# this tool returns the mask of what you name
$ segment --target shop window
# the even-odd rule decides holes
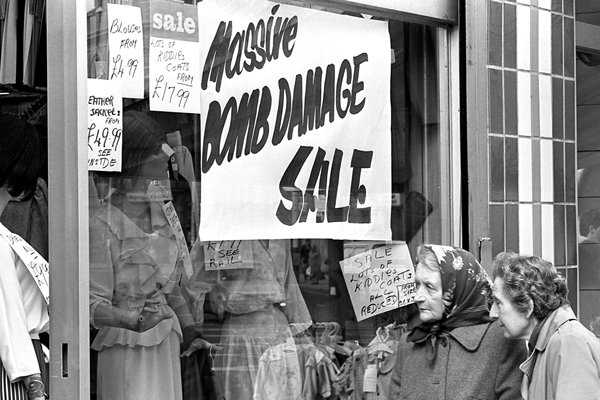
[[[100,138],[121,144],[121,167],[117,171],[90,169],[90,263],[91,397],[117,398],[128,388],[153,394],[150,398],[179,398],[171,393],[183,393],[185,398],[219,398],[216,394],[226,394],[228,399],[293,398],[294,394],[312,390],[324,396],[334,390],[334,377],[353,350],[366,346],[379,336],[383,343],[398,337],[413,308],[404,306],[369,318],[357,318],[340,262],[351,256],[387,245],[381,241],[331,239],[315,231],[314,237],[254,239],[235,238],[236,226],[230,226],[229,241],[203,239],[201,217],[202,199],[209,196],[202,182],[202,128],[204,114],[154,111],[150,100],[155,90],[149,58],[151,51],[150,24],[168,22],[150,19],[151,1],[133,1],[127,3],[140,9],[144,60],[143,95],[138,100],[124,96],[116,108],[122,117],[122,131],[100,132]],[[442,147],[442,110],[448,106],[440,102],[440,65],[439,28],[390,19],[387,30],[391,46],[389,97],[390,121],[390,171],[380,171],[390,176],[390,184],[383,196],[389,196],[390,240],[405,243],[412,254],[421,243],[439,243],[450,227],[442,212],[449,194],[442,193],[443,161],[450,151]],[[107,2],[98,0],[88,11],[88,78],[109,81],[116,65],[109,50]],[[311,362],[331,379],[311,388],[304,366]],[[174,30],[192,28],[194,22],[186,22],[185,15],[174,13],[169,21]],[[178,357],[192,342],[199,349],[189,357]],[[324,10],[320,13],[344,14],[344,10]],[[239,192],[239,202],[253,201]],[[256,238],[265,226],[254,226]],[[125,75],[135,65],[124,63]],[[286,384],[272,385],[278,378],[285,379]],[[346,18],[366,19],[363,15],[350,15]],[[173,11],[184,2],[172,2]],[[180,95],[178,102],[194,100]],[[114,30],[129,30],[124,24]],[[180,224],[181,237],[175,234]]]
[[[579,257],[578,261],[579,303],[579,310],[578,314],[580,321],[597,335],[600,335],[600,316],[599,312],[600,286],[600,267],[599,263],[600,249],[600,192],[597,185],[600,178],[600,146],[595,129],[599,108],[599,88],[596,83],[600,74],[600,57],[598,53],[588,52],[578,52],[576,61],[577,103],[577,166],[578,186],[577,195],[579,219],[578,245]]]

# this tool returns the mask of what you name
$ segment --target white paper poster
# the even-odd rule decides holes
[[[416,288],[414,281],[414,268],[406,242],[390,242],[375,246],[364,252],[353,254],[352,249],[345,245],[345,259],[339,262],[341,267],[357,321],[361,321],[367,318],[414,303]]]
[[[190,113],[200,113],[200,82],[198,76],[200,72],[198,35],[199,29],[196,6],[159,0],[151,0],[150,5],[150,12],[151,18],[149,52],[149,87],[150,109],[154,111],[160,111]]]
[[[204,242],[204,252],[205,254],[204,267],[206,271],[217,271],[235,269],[251,269],[254,267],[252,250],[249,244],[240,240],[235,240],[231,241],[212,241]]]
[[[141,11],[139,7],[125,5],[107,4],[109,56],[109,79],[120,79],[122,86],[122,96],[128,98],[144,98],[144,48]]]
[[[93,171],[121,171],[122,159],[122,102],[120,81],[114,80],[108,80],[88,79],[88,96],[87,107],[88,111],[87,126],[88,148],[88,170]]]
[[[203,240],[289,238],[317,238],[391,240],[390,221],[391,199],[390,69],[391,57],[387,22],[369,20],[274,3],[264,0],[239,1],[227,0],[206,0],[198,4],[198,21],[200,28],[202,107],[202,200],[200,234]]]

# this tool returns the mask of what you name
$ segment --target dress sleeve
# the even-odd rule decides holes
[[[206,294],[211,292],[214,289],[216,282],[213,274],[205,270],[204,261],[205,255],[204,246],[200,240],[197,240],[192,247],[190,254],[193,270],[192,276],[188,278],[184,276],[182,280],[182,292],[187,301],[196,324],[204,323],[204,305],[206,298]]]
[[[4,239],[0,239],[0,358],[11,382],[15,382],[21,378],[40,372],[35,352],[31,340],[27,325],[26,313],[22,297],[21,287],[18,279],[12,250]]]
[[[94,325],[94,314],[98,305],[103,303],[111,305],[113,296],[114,286],[114,268],[111,253],[111,249],[114,245],[114,238],[111,239],[111,235],[106,224],[98,220],[90,220],[90,229],[89,236],[90,244],[89,248],[90,266],[89,276],[90,282],[90,322],[97,328],[101,328]]]
[[[552,388],[555,400],[568,400],[572,399],[585,400],[597,399],[598,393],[600,393],[600,379],[599,374],[600,368],[597,348],[594,359],[594,350],[591,343],[580,336],[576,331],[561,333],[557,340],[551,339],[545,351],[548,353],[547,376]],[[590,340],[598,340],[594,338]]]
[[[286,307],[284,312],[290,324],[295,324],[297,332],[293,333],[298,333],[309,327],[312,322],[311,317],[301,292],[294,273],[290,246],[289,245],[289,241],[285,241],[285,255],[284,259],[285,273],[285,287]]]
[[[527,350],[526,343],[522,340],[508,339],[502,338],[502,343],[500,349],[500,363],[497,370],[495,387],[496,397],[499,400],[506,400],[521,399],[521,386],[523,375],[519,368],[520,364],[526,360],[527,356]],[[497,334],[502,335],[499,331]],[[499,330],[501,328],[495,327]]]

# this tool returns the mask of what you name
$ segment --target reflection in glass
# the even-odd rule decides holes
[[[194,313],[197,322],[205,322],[205,327],[214,326],[220,331],[219,344],[224,350],[214,353],[214,376],[222,384],[223,395],[228,399],[276,398],[297,399],[301,393],[301,376],[293,335],[301,333],[311,325],[312,320],[295,277],[289,240],[254,240],[240,241],[196,242],[191,254],[196,271],[185,288],[194,302]],[[208,305],[213,321],[205,320],[203,298]]]
[[[164,153],[161,140],[162,131],[157,123],[144,113],[128,112],[123,117],[123,173],[110,174],[106,173],[96,176],[96,189],[100,202],[90,214],[90,317],[93,327],[98,329],[91,347],[98,352],[97,373],[97,391],[99,399],[121,399],[144,398],[181,399],[180,346],[184,328],[193,324],[186,302],[180,292],[179,281],[182,274],[184,254],[179,251],[174,234],[161,206],[171,196],[167,184],[160,184],[168,179],[168,156]]]
[[[114,174],[92,173],[90,188],[90,309],[92,329],[92,398],[104,399],[148,398],[153,399],[278,399],[315,398],[340,389],[339,373],[354,350],[362,351],[360,360],[368,360],[368,343],[391,344],[401,331],[389,328],[405,323],[412,308],[402,308],[357,322],[340,265],[346,247],[358,242],[318,239],[200,241],[199,228],[201,147],[198,115],[150,112],[147,91],[145,100],[124,99],[125,120],[123,136],[123,172]],[[439,80],[438,29],[390,20],[389,29],[393,53],[391,68],[391,108],[392,198],[392,239],[406,241],[412,253],[424,242],[441,242],[442,231],[448,231],[448,221],[442,220],[442,177],[440,137],[449,133],[440,131]],[[89,13],[88,75],[92,78],[106,78],[108,59],[105,0]],[[162,207],[172,200],[188,246],[179,246]],[[148,1],[130,1],[142,9],[144,36],[148,37],[149,24]],[[193,272],[189,279],[185,273],[187,247]],[[393,362],[385,357],[380,369],[388,375]],[[176,152],[170,155],[163,152],[165,142]],[[373,242],[365,244],[364,252],[378,245]],[[317,368],[320,374],[328,378],[317,382]]]

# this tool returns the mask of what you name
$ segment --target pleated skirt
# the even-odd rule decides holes
[[[27,400],[27,393],[25,384],[22,381],[12,384],[0,360],[0,400]],[[35,351],[37,360],[40,367],[41,375],[47,394],[49,391],[49,383],[47,365],[45,364],[44,357],[40,340],[36,339],[32,339],[32,343]]]
[[[180,344],[177,332],[173,331],[160,345],[147,347],[137,346],[132,348],[125,346],[115,345],[111,347],[104,347],[98,354],[98,378],[97,382],[98,394],[97,400],[182,400],[182,388],[180,368]]]
[[[27,400],[27,394],[25,384],[21,381],[15,383],[11,383],[9,378],[0,360],[0,400]]]

